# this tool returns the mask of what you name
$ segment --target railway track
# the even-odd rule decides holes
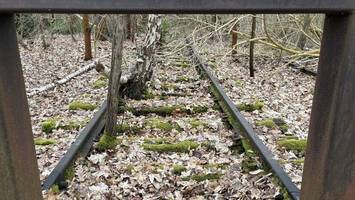
[[[267,166],[271,169],[272,173],[276,176],[282,185],[287,191],[290,197],[295,200],[300,198],[300,191],[292,181],[276,160],[274,160],[272,152],[264,145],[262,141],[257,135],[251,126],[237,109],[232,101],[226,94],[216,77],[212,74],[207,65],[203,63],[202,59],[192,45],[190,45],[189,50],[191,58],[198,68],[199,73],[203,75],[209,80],[213,93],[218,100],[223,110],[233,121],[231,124],[236,134],[239,134],[248,139],[258,153],[258,154]],[[68,185],[66,181],[66,172],[74,165],[77,158],[80,157],[85,157],[89,154],[95,139],[100,135],[104,127],[104,118],[107,107],[106,101],[99,110],[84,129],[83,129],[78,137],[61,160],[42,185],[42,190],[48,190],[55,184],[62,188],[64,188]]]
[[[202,59],[199,54],[193,46],[194,45],[189,45],[190,55],[198,67],[201,73],[207,76],[210,81],[215,94],[218,99],[221,106],[228,109],[224,111],[227,111],[234,121],[236,123],[231,123],[231,124],[236,132],[241,134],[249,140],[267,166],[272,170],[275,175],[286,189],[290,196],[294,199],[300,199],[300,191],[287,174],[273,157],[274,157],[272,153],[263,143],[261,139],[257,135],[251,126],[243,116],[238,110],[235,105],[232,101],[226,94],[219,82],[217,78],[212,74],[207,65],[203,63]]]

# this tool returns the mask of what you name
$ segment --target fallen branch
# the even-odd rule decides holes
[[[27,94],[28,97],[31,97],[38,94],[52,89],[59,85],[60,85],[64,84],[68,82],[72,79],[80,75],[93,69],[99,63],[99,59],[105,58],[109,56],[110,55],[106,55],[97,59],[93,62],[74,72],[66,76],[62,79],[41,87],[33,89],[30,93]]]

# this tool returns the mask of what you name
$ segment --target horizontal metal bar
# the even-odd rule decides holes
[[[355,0],[0,0],[0,12],[19,12],[42,13],[130,13],[134,14],[145,13],[196,13],[226,13],[313,13],[349,12],[355,10]]]
[[[292,199],[297,200],[300,198],[300,191],[287,174],[273,157],[274,157],[272,153],[265,145],[255,132],[251,126],[243,116],[237,109],[232,100],[228,97],[217,79],[209,70],[207,66],[203,63],[201,58],[197,52],[191,44],[190,46],[191,57],[192,56],[199,67],[207,76],[216,90],[219,96],[219,100],[228,108],[229,112],[233,119],[238,125],[238,127],[232,127],[239,133],[240,133],[247,138],[258,152],[263,160],[270,168],[278,178],[288,192]]]
[[[91,120],[85,127],[66,153],[55,168],[43,183],[42,188],[43,190],[47,190],[51,188],[51,186],[65,180],[65,172],[73,163],[78,156],[85,157],[88,153],[92,145],[94,140],[102,131],[104,127],[104,120],[107,109],[107,102],[105,101],[99,110]]]

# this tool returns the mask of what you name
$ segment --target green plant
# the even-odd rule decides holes
[[[293,150],[299,153],[304,153],[306,148],[307,142],[307,140],[303,139],[299,140],[295,139],[282,139],[277,142],[279,146],[283,147],[284,148],[289,151]]]
[[[181,165],[173,165],[173,170],[172,170],[174,174],[179,175],[181,175],[181,173],[187,170],[185,166]]]
[[[273,120],[271,119],[264,119],[266,120],[257,121],[256,124],[258,126],[264,126],[268,128],[273,129],[277,127],[277,126]]]
[[[253,103],[243,103],[237,104],[236,108],[237,107],[240,111],[252,112],[256,110],[262,110],[262,109],[264,105],[264,103],[258,100]]]
[[[105,132],[101,137],[96,147],[99,151],[103,151],[111,149],[115,149],[117,145],[118,145],[120,141],[116,138],[118,137],[112,135]]]
[[[92,104],[80,101],[74,101],[70,103],[69,106],[69,110],[94,110],[98,107],[97,106]]]
[[[51,119],[48,119],[42,122],[41,125],[42,131],[46,133],[50,133],[55,129],[56,129],[58,124],[58,120],[53,118],[49,118]]]
[[[175,143],[172,144],[168,143],[155,144],[145,143],[142,145],[143,149],[150,151],[153,151],[161,153],[176,152],[184,153],[188,153],[190,150],[195,149],[199,147],[199,144],[196,142],[188,140],[184,141],[183,141]]]
[[[45,146],[46,145],[51,145],[56,143],[56,141],[52,139],[36,138],[34,141],[35,145]]]

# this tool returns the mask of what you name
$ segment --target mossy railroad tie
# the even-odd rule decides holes
[[[157,138],[155,139],[146,139],[142,145],[143,149],[148,151],[152,151],[160,153],[169,153],[173,152],[180,153],[187,153],[191,150],[196,149],[200,146],[197,142],[189,140],[182,141],[174,143],[169,143],[168,139],[162,138]]]

